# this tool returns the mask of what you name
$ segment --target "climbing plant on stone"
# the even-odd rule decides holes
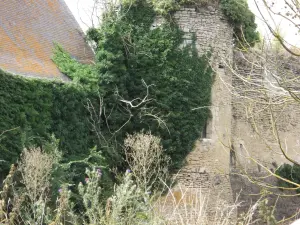
[[[247,48],[250,46],[252,46],[260,40],[258,31],[256,31],[257,27],[257,25],[255,22],[255,16],[250,10],[248,4],[246,0],[220,0],[220,6],[224,14],[228,17],[229,21],[233,24],[234,30],[236,37],[236,41],[237,45],[242,46]]]
[[[213,72],[209,65],[207,56],[199,56],[195,47],[194,43],[183,47],[183,33],[174,21],[166,19],[160,27],[152,28],[156,13],[153,4],[140,0],[136,0],[134,4],[124,6],[118,11],[112,11],[106,14],[100,27],[91,29],[87,33],[87,38],[95,43],[96,60],[95,67],[98,77],[98,85],[102,92],[106,109],[114,109],[108,120],[112,127],[118,127],[126,121],[124,109],[125,104],[117,100],[120,96],[124,99],[133,99],[146,91],[142,81],[151,86],[148,94],[152,100],[145,107],[151,110],[146,117],[140,118],[140,110],[132,111],[133,116],[131,122],[125,126],[117,138],[121,142],[127,133],[137,132],[141,130],[150,130],[154,134],[160,136],[164,147],[173,160],[173,165],[179,165],[186,154],[192,150],[195,141],[200,135],[206,121],[210,114],[208,108],[196,111],[191,110],[196,107],[210,105],[211,88],[213,80]],[[167,126],[160,126],[156,119],[158,117],[163,118]],[[58,67],[61,62],[57,61]]]

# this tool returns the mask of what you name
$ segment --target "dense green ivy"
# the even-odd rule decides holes
[[[120,102],[120,98],[130,100],[144,97],[147,91],[142,81],[151,86],[149,90],[149,98],[154,99],[138,108],[130,108],[131,120],[123,128],[116,138],[121,144],[126,133],[131,133],[142,130],[148,130],[161,137],[168,154],[172,157],[174,165],[179,165],[186,154],[192,150],[195,140],[200,137],[203,128],[209,115],[209,110],[205,107],[200,110],[192,110],[198,106],[210,106],[211,87],[213,80],[213,73],[207,61],[207,56],[198,56],[195,45],[181,46],[183,42],[183,32],[170,20],[159,27],[152,29],[151,26],[154,21],[155,13],[153,6],[145,1],[139,0],[129,7],[123,6],[120,11],[108,12],[100,28],[88,30],[88,39],[96,44],[96,57],[95,67],[98,77],[98,85],[104,100],[105,108],[111,112],[108,121],[111,130],[116,130],[129,119],[126,104]],[[166,122],[157,121],[156,116],[161,118]],[[55,61],[61,69],[61,62]],[[70,66],[74,68],[71,61]]]
[[[279,176],[297,184],[300,184],[300,166],[295,164],[293,165],[287,164],[283,164],[276,170],[275,174]],[[296,186],[280,179],[278,179],[278,186],[282,187],[291,188],[296,188]],[[297,189],[296,192],[299,193],[300,193],[300,189]]]
[[[121,161],[122,149],[121,145],[126,133],[131,133],[142,130],[148,130],[161,137],[168,154],[172,157],[174,165],[180,165],[186,154],[191,151],[195,140],[199,137],[209,115],[209,111],[207,107],[197,110],[192,109],[210,105],[211,89],[213,78],[213,73],[207,61],[207,56],[198,56],[194,43],[183,47],[183,33],[169,17],[163,25],[152,30],[151,26],[158,9],[161,5],[154,0],[148,1],[137,0],[129,6],[124,5],[119,10],[109,12],[105,16],[101,27],[89,30],[88,39],[94,42],[96,47],[95,64],[89,65],[80,64],[75,60],[57,44],[53,60],[62,72],[67,75],[73,80],[72,84],[64,84],[55,82],[26,79],[0,72],[1,88],[0,97],[0,127],[2,131],[16,128],[0,137],[0,151],[3,156],[2,169],[16,159],[24,146],[35,144],[41,146],[53,133],[60,141],[60,147],[64,155],[74,160],[89,153],[89,149],[96,145],[102,150],[110,165],[118,166]],[[256,38],[254,34],[256,26],[247,5],[235,6],[231,0],[221,0],[222,8],[231,21],[238,27],[242,26],[249,34],[245,32],[246,40],[252,43]],[[88,97],[94,105],[98,104],[98,93],[103,97],[106,114],[102,114],[102,134],[108,139],[114,139],[113,147],[103,148],[92,131],[88,120],[89,115],[85,107]],[[143,97],[146,93],[146,88],[143,82],[151,86],[149,90],[149,97],[150,101],[137,108],[132,108],[128,111],[127,104],[119,100],[130,100]],[[168,4],[172,10],[172,0]],[[240,16],[246,14],[246,19]],[[160,117],[163,121],[156,119]]]
[[[177,10],[184,5],[196,5],[200,7],[204,7],[211,4],[214,5],[218,5],[219,3],[220,8],[227,17],[229,21],[233,26],[235,34],[236,43],[238,47],[248,48],[249,46],[253,46],[260,41],[259,34],[257,30],[257,25],[255,22],[255,16],[250,10],[248,5],[247,0],[143,0],[149,4],[151,4],[156,13],[164,16],[168,16]],[[122,3],[125,7],[129,5],[130,6],[133,4],[137,4],[140,0],[122,0]]]
[[[258,31],[256,31],[257,27],[257,25],[255,22],[255,16],[250,10],[248,5],[247,0],[220,0],[220,6],[225,15],[228,17],[229,21],[233,24],[236,37],[236,41],[239,46],[242,46],[248,48],[249,46],[247,45],[254,46],[260,39]]]
[[[97,79],[97,75],[95,70],[93,66],[88,64],[82,64],[73,59],[70,54],[63,50],[63,48],[57,43],[56,42],[54,50],[54,54],[52,58],[53,62],[57,64],[60,71],[64,74],[68,74],[68,76],[72,79],[74,83],[78,84],[78,86],[85,87],[89,90],[94,90],[94,91],[98,90]]]
[[[8,74],[0,70],[0,128],[0,132],[5,131],[9,131],[0,136],[0,149],[1,161],[0,170],[7,169],[10,163],[15,161],[24,147],[34,145],[41,146],[50,139],[53,133],[60,141],[60,148],[66,157],[74,155],[78,157],[86,155],[91,147],[95,146],[95,141],[94,134],[91,133],[88,120],[89,115],[85,108],[87,97],[92,97],[90,93],[72,85],[47,81],[24,78]]]

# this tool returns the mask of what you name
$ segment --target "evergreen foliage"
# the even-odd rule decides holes
[[[68,74],[68,76],[72,79],[74,83],[78,84],[91,90],[98,90],[98,86],[96,85],[92,85],[97,83],[97,76],[93,66],[88,64],[82,64],[73,59],[70,54],[63,50],[63,48],[57,43],[55,44],[54,53],[52,59],[58,66],[59,70],[64,74]]]
[[[98,85],[104,97],[104,102],[106,109],[114,108],[108,121],[113,131],[126,122],[127,118],[127,112],[124,104],[120,103],[119,98],[131,100],[146,93],[146,89],[142,81],[151,86],[149,97],[154,100],[144,105],[142,109],[131,109],[132,118],[130,123],[125,126],[117,138],[121,144],[126,134],[144,130],[150,130],[153,134],[162,137],[162,143],[168,154],[172,157],[174,165],[179,165],[186,154],[191,151],[195,140],[199,138],[210,111],[205,107],[200,110],[191,110],[197,107],[210,105],[211,87],[213,79],[212,70],[209,65],[206,56],[198,56],[195,45],[182,46],[183,38],[183,32],[171,21],[166,20],[164,24],[151,30],[151,26],[154,21],[155,13],[153,6],[145,1],[138,0],[134,5],[123,7],[121,11],[108,13],[100,28],[88,30],[88,39],[96,42],[96,68],[98,75]],[[165,120],[167,126],[161,126],[154,120],[159,116]],[[141,110],[146,116],[141,117]],[[61,62],[56,62],[59,67]]]
[[[88,97],[96,104],[96,92],[100,92],[103,97],[106,110],[112,113],[109,118],[103,117],[104,123],[109,123],[109,127],[104,127],[103,133],[107,136],[111,135],[111,130],[118,130],[128,119],[128,112],[124,103],[120,99],[131,100],[145,94],[146,90],[143,81],[151,86],[149,96],[153,101],[148,102],[137,109],[130,109],[130,122],[114,137],[117,143],[122,143],[126,133],[138,132],[142,130],[151,130],[154,135],[160,136],[164,147],[172,158],[174,165],[179,165],[186,154],[192,149],[194,141],[199,137],[209,115],[209,110],[205,107],[200,110],[192,110],[198,107],[210,105],[210,93],[213,80],[212,71],[207,61],[207,56],[198,56],[194,44],[182,47],[183,33],[172,20],[166,19],[164,24],[157,28],[151,29],[157,9],[156,1],[135,0],[134,4],[122,7],[119,11],[112,11],[107,13],[100,28],[88,30],[88,39],[94,41],[96,48],[96,64],[84,65],[79,63],[74,59],[57,44],[53,60],[62,72],[70,77],[75,85],[62,84],[53,82],[32,80],[8,76],[1,72],[3,91],[1,101],[1,130],[16,129],[8,133],[1,141],[1,151],[6,153],[4,159],[6,166],[18,156],[24,146],[31,144],[40,145],[53,133],[59,139],[62,150],[65,155],[80,157],[96,144],[95,135],[91,132],[88,121],[89,115],[85,107]],[[234,4],[229,0],[221,0],[222,8],[233,21],[253,28],[252,19],[241,18],[241,10],[248,10],[247,4]],[[116,164],[120,162],[121,157],[109,158],[111,150],[105,149],[104,154],[108,160]],[[163,118],[157,122],[157,118]]]
[[[239,45],[243,45],[248,48],[248,43],[250,46],[254,46],[254,44],[260,40],[259,35],[259,33],[255,30],[257,29],[257,25],[255,22],[255,16],[250,10],[248,5],[247,0],[220,0],[220,6],[222,10],[234,27],[234,31],[237,37],[237,42]]]
[[[65,156],[75,155],[78,157],[82,156],[89,152],[89,149],[95,145],[95,135],[91,133],[88,120],[89,115],[85,108],[86,99],[93,96],[88,92],[72,85],[54,82],[24,78],[8,74],[0,70],[0,105],[0,124],[1,132],[15,128],[14,130],[7,132],[1,137],[0,144],[0,154],[2,159],[0,169],[7,169],[9,165],[17,159],[24,147],[33,145],[42,147],[45,142],[51,139],[51,135],[53,134],[60,139],[60,148]]]
[[[229,21],[233,26],[237,45],[240,47],[249,48],[248,44],[253,47],[255,43],[260,42],[259,32],[255,29],[257,29],[257,25],[255,22],[255,16],[250,10],[248,5],[247,0],[143,0],[151,5],[156,13],[160,15],[166,16],[171,14],[177,10],[183,5],[197,5],[201,7],[204,7],[210,4],[216,5],[219,4],[222,11],[227,17]],[[122,0],[122,5],[129,7],[133,4],[137,4],[140,0]]]
[[[293,182],[297,184],[300,184],[300,166],[296,165],[297,164],[292,165],[288,164],[282,164],[276,171],[276,175],[277,175],[288,180]],[[295,188],[295,185],[289,183],[279,179],[278,182],[278,183],[280,187]],[[297,193],[300,193],[300,189],[296,189]]]
[[[204,107],[200,110],[192,110],[198,107],[210,105],[211,87],[213,80],[212,71],[207,61],[207,56],[198,56],[194,43],[187,46],[182,46],[183,38],[183,33],[171,19],[166,19],[164,24],[157,28],[151,29],[158,6],[156,1],[147,1],[137,0],[132,4],[123,6],[119,11],[112,11],[106,14],[102,25],[97,29],[88,30],[88,39],[95,43],[96,60],[95,64],[85,65],[81,64],[74,59],[57,44],[53,60],[62,72],[70,77],[73,81],[71,85],[48,81],[28,80],[18,77],[13,77],[0,72],[2,91],[0,115],[1,130],[16,129],[8,133],[0,143],[3,154],[6,167],[17,158],[23,147],[32,144],[41,146],[53,134],[60,139],[60,146],[64,154],[76,159],[88,153],[90,148],[97,144],[108,160],[115,165],[121,162],[121,146],[126,133],[138,132],[142,130],[150,130],[153,134],[161,137],[163,146],[172,158],[174,165],[179,165],[186,154],[192,149],[194,141],[199,137],[209,115],[208,107]],[[110,136],[112,131],[118,130],[122,125],[126,124],[118,134],[113,134],[119,156],[112,157],[112,149],[103,150],[91,131],[88,120],[90,116],[85,107],[88,97],[96,105],[98,92],[103,96],[106,111],[110,113],[110,117],[103,116],[103,123],[108,123],[109,127],[102,126],[104,136]],[[235,4],[230,0],[221,0],[221,6],[225,13],[236,24],[242,24],[244,28],[255,29],[254,19],[246,3]],[[119,100],[131,100],[146,94],[144,83],[151,85],[149,96],[152,100],[138,108],[131,108],[130,113],[130,123],[125,123],[128,119],[128,111],[125,104]],[[157,122],[158,118],[164,119]],[[247,16],[243,19],[242,14]]]

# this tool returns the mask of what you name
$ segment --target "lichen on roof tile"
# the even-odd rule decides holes
[[[93,60],[93,53],[91,49],[86,43],[82,32],[77,22],[68,8],[64,0],[2,0],[0,3],[0,68],[16,74],[27,76],[54,79],[65,79],[64,75],[60,73],[56,66],[51,59],[53,53],[54,41],[63,46],[68,52],[76,58],[82,61],[89,61]]]

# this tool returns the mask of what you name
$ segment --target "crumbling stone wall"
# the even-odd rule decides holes
[[[238,210],[238,214],[247,209],[256,199],[248,198],[253,190],[258,194],[261,189],[254,184],[250,184],[246,179],[236,175],[241,167],[245,168],[251,174],[264,176],[265,172],[262,167],[252,160],[249,156],[253,157],[273,172],[279,164],[287,162],[278,149],[278,143],[271,128],[270,114],[264,105],[256,103],[265,100],[265,96],[256,94],[260,84],[265,85],[266,74],[263,67],[256,67],[244,61],[242,53],[237,52],[233,59],[233,29],[217,7],[183,7],[173,16],[185,34],[185,44],[190,44],[194,34],[196,38],[196,44],[199,54],[204,54],[211,50],[212,54],[211,62],[216,74],[215,80],[212,90],[212,102],[211,109],[212,117],[207,125],[206,136],[199,139],[195,144],[194,150],[188,155],[186,164],[177,175],[178,185],[174,189],[174,195],[180,199],[181,192],[178,187],[190,188],[189,197],[201,189],[203,193],[209,194],[208,212],[213,213],[215,204],[219,198],[226,200],[229,204],[234,202],[239,193],[246,204]],[[297,159],[296,149],[300,146],[299,136],[300,128],[296,121],[300,114],[300,106],[285,105],[285,107],[276,107],[275,113],[278,129],[283,142],[288,142],[291,147],[288,151],[291,156]],[[291,211],[297,205],[294,200],[291,204],[276,211],[278,219],[289,216]],[[227,66],[236,66],[238,72],[242,77],[236,77]],[[255,113],[255,122],[262,135],[257,134],[253,120]],[[276,196],[271,194],[269,202],[274,203]],[[162,19],[158,18],[154,26],[160,25]],[[283,199],[279,205],[286,205]],[[271,180],[272,184],[276,184],[276,179]],[[282,68],[276,69],[283,72]],[[243,188],[244,192],[240,193]]]
[[[277,179],[271,176],[266,169],[274,172],[282,163],[290,163],[284,156],[280,148],[286,152],[289,157],[299,162],[300,132],[300,124],[297,122],[300,115],[300,106],[297,101],[285,98],[289,95],[273,80],[270,73],[281,78],[282,81],[293,78],[293,82],[288,86],[294,89],[300,87],[298,82],[299,66],[291,65],[291,59],[277,58],[277,55],[267,56],[268,60],[256,57],[255,54],[236,52],[234,59],[234,73],[232,73],[232,124],[231,128],[232,142],[232,146],[237,162],[230,177],[232,189],[234,196],[239,196],[239,200],[243,202],[242,207],[240,207],[238,213],[245,211],[260,198],[263,188],[255,182],[248,182],[252,180],[236,174],[246,174],[251,178],[265,177],[268,179],[262,181],[272,185],[277,186]],[[296,195],[295,191],[288,193],[275,188],[271,190],[276,193],[267,195],[270,207],[276,205],[275,216],[277,220],[290,217],[296,213],[300,202],[300,198],[296,197],[288,198],[282,195]],[[269,104],[271,99],[273,104]]]
[[[284,225],[290,225],[296,218],[292,216],[294,216],[297,211],[299,207],[299,197],[288,198],[283,195],[292,195],[296,193],[292,191],[282,191],[278,189],[274,189],[272,193],[267,193],[262,196],[263,190],[257,185],[252,183],[245,177],[239,175],[240,170],[233,170],[237,174],[232,173],[230,177],[234,198],[238,198],[240,205],[237,209],[237,214],[240,215],[245,212],[248,212],[249,208],[259,201],[265,199],[269,200],[267,204],[270,209],[275,206],[274,215],[277,221],[283,221],[277,224]],[[264,181],[271,184],[276,184],[277,181],[275,177],[265,176],[268,174],[261,172],[254,172],[250,174],[255,177],[266,177]],[[262,225],[267,225],[268,223],[262,219],[259,215],[259,209],[258,204],[253,215],[253,220],[257,222],[252,224]],[[281,220],[285,219],[285,221]]]
[[[276,169],[275,167],[288,162],[285,158],[281,150],[283,150],[292,158],[299,162],[300,158],[298,150],[300,146],[300,124],[297,122],[300,115],[300,104],[296,101],[286,97],[290,95],[284,89],[280,88],[276,81],[272,81],[273,77],[269,74],[272,73],[276,76],[287,79],[287,77],[293,78],[292,83],[288,83],[289,87],[293,85],[297,85],[297,71],[289,66],[280,59],[273,59],[268,66],[266,62],[254,60],[252,55],[244,55],[242,59],[238,55],[242,53],[237,53],[234,61],[236,66],[237,75],[233,74],[233,83],[232,113],[233,117],[231,130],[233,141],[233,147],[239,161],[246,169],[255,172],[260,172],[262,168],[257,165],[257,161],[261,163],[269,169]],[[258,66],[252,65],[253,60]]]
[[[196,36],[196,46],[200,55],[206,54],[210,50],[212,54],[210,61],[216,73],[215,79],[212,90],[212,105],[210,106],[212,117],[207,123],[206,132],[206,136],[199,139],[195,144],[194,150],[188,155],[186,165],[177,173],[178,187],[190,188],[195,190],[195,193],[201,189],[203,193],[210,194],[207,212],[212,213],[218,197],[229,202],[233,201],[229,177],[230,151],[230,147],[231,128],[231,94],[225,83],[231,84],[231,77],[221,60],[224,58],[231,60],[233,53],[233,30],[226,18],[217,7],[208,6],[200,8],[194,7],[183,7],[175,13],[174,17],[177,23],[185,33],[185,43],[188,44],[192,42],[192,37]],[[175,195],[180,195],[180,191],[174,188]],[[155,24],[162,22],[158,19]],[[194,110],[202,110],[200,108]]]

